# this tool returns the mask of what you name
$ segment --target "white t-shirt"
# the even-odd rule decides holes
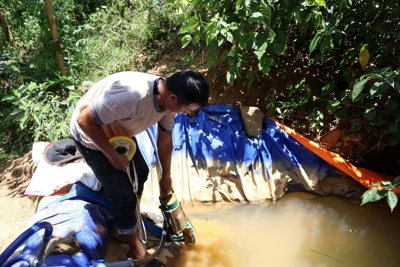
[[[151,74],[136,72],[121,72],[109,76],[101,80],[91,87],[88,91],[78,102],[71,119],[70,126],[70,130],[74,138],[84,145],[92,149],[97,149],[93,142],[88,138],[79,126],[77,120],[81,108],[87,105],[89,106],[97,122],[102,128],[108,138],[119,135],[132,136],[148,128],[159,121],[160,126],[167,130],[172,130],[174,117],[174,114],[168,111],[159,111],[156,92],[154,89],[155,82],[159,77]]]

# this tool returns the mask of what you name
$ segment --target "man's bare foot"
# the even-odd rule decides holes
[[[128,244],[129,245],[129,249],[128,256],[129,257],[133,259],[142,259],[149,255],[149,254],[144,246],[140,240],[138,233],[137,231],[135,234],[129,235],[124,236],[124,238]]]

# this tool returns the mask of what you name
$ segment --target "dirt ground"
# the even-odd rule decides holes
[[[0,252],[2,252],[25,230],[27,221],[35,211],[35,201],[24,196],[24,192],[34,171],[35,167],[31,159],[31,153],[27,153],[23,157],[12,160],[8,160],[1,163],[0,168],[0,230]]]

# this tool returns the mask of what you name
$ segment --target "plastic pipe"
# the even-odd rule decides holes
[[[47,244],[50,239],[52,235],[53,229],[52,225],[48,222],[40,222],[36,223],[26,230],[12,242],[0,256],[0,266],[3,267],[12,266],[8,264],[5,265],[6,262],[15,251],[30,237],[38,231],[42,229],[46,229],[43,236],[43,242],[36,257],[39,262],[47,245]],[[26,261],[26,259],[21,259],[21,261]],[[12,262],[16,263],[13,260]]]

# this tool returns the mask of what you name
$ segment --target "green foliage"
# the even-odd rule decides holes
[[[77,90],[73,80],[69,77],[58,77],[60,78],[47,81],[40,84],[33,82],[21,85],[18,89],[14,89],[10,94],[2,98],[1,102],[6,102],[10,108],[8,115],[4,118],[11,124],[17,124],[20,136],[29,135],[34,132],[33,141],[45,140],[50,141],[68,137],[69,133],[68,126],[71,109],[80,95]]]
[[[183,2],[180,7],[183,17],[180,32],[183,36],[182,41],[184,47],[190,44],[196,46],[204,44],[208,47],[208,65],[210,66],[216,63],[217,59],[226,60],[228,64],[227,75],[227,81],[231,84],[239,77],[241,76],[243,68],[247,66],[252,60],[257,60],[255,66],[251,66],[249,78],[251,83],[256,80],[259,72],[268,74],[271,68],[275,65],[274,56],[284,54],[287,42],[287,37],[282,26],[278,22],[271,19],[274,11],[272,3],[265,1],[205,1],[195,0]]]
[[[400,120],[400,84],[398,63],[400,59],[400,7],[398,1],[359,1],[343,0],[339,1],[307,0],[285,1],[259,0],[214,1],[208,0],[186,0],[181,3],[182,25],[180,31],[183,46],[206,47],[208,51],[208,65],[212,66],[220,61],[226,62],[226,80],[231,85],[240,77],[246,77],[250,86],[259,79],[282,73],[282,69],[287,69],[290,62],[299,59],[293,55],[301,55],[299,64],[306,64],[307,72],[301,72],[295,77],[283,80],[278,92],[274,88],[266,107],[260,108],[270,111],[270,115],[286,121],[289,117],[294,125],[304,125],[303,133],[315,136],[339,122],[350,123],[352,131],[366,137],[372,143],[382,142],[389,145],[394,145],[400,142],[398,127]]]
[[[393,209],[397,206],[398,202],[398,198],[394,190],[400,186],[400,176],[399,176],[394,179],[393,183],[389,181],[383,180],[382,181],[382,185],[381,183],[377,183],[375,184],[362,195],[362,201],[361,205],[363,205],[370,202],[376,202],[386,197],[387,202],[392,212],[393,212]]]
[[[158,0],[125,1],[97,0],[80,1],[72,0],[52,0],[54,16],[62,48],[62,51],[69,77],[61,77],[57,76],[58,68],[54,53],[54,42],[50,34],[48,20],[43,1],[3,0],[4,4],[0,11],[5,16],[15,40],[16,47],[11,46],[0,31],[0,96],[2,100],[0,108],[0,138],[1,142],[0,153],[24,152],[34,141],[43,140],[50,141],[68,136],[68,125],[71,109],[82,92],[78,89],[78,85],[87,80],[95,81],[111,73],[134,69],[139,53],[157,54],[169,42],[175,38],[176,30],[176,18],[170,15],[173,9],[173,2]]]

